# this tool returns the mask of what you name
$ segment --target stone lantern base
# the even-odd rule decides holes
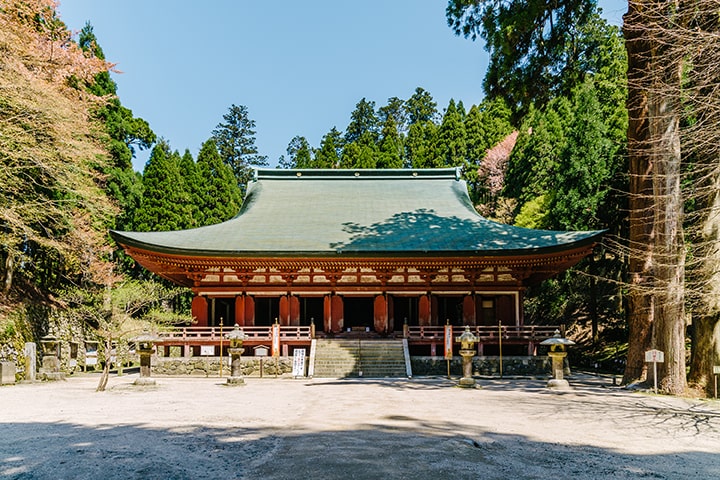
[[[150,377],[138,377],[133,383],[133,385],[140,386],[152,386],[156,385],[156,382],[154,378]]]

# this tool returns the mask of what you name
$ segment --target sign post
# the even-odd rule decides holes
[[[450,380],[450,362],[453,357],[453,348],[452,327],[449,323],[449,319],[444,327],[444,356],[446,360],[447,366],[447,376]]]
[[[293,352],[293,362],[292,375],[296,378],[305,376],[305,348],[296,348]]]
[[[657,350],[653,349],[645,352],[645,361],[653,364],[654,390],[655,393],[657,393],[657,363],[664,363],[664,352]]]
[[[718,398],[717,393],[718,376],[720,373],[720,366],[713,366],[714,380],[714,398],[716,399]]]
[[[274,323],[271,328],[271,356],[275,358],[276,366],[276,373],[275,375],[277,378],[279,366],[280,346],[280,326],[276,318]]]

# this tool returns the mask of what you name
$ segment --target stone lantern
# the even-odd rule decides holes
[[[42,364],[40,370],[40,378],[44,380],[64,380],[64,374],[60,370],[59,347],[59,342],[57,338],[51,335],[47,335],[41,338],[40,342],[42,350]]]
[[[244,380],[242,374],[242,364],[241,357],[244,350],[242,346],[245,336],[243,330],[236,323],[233,330],[225,336],[229,341],[230,345],[228,349],[231,357],[231,375],[227,380],[227,385],[244,385]]]
[[[553,377],[548,382],[547,387],[557,389],[565,389],[569,388],[569,383],[564,378],[564,359],[567,355],[566,347],[576,343],[561,336],[560,332],[557,329],[552,337],[541,342],[540,345],[548,345],[550,348],[547,356],[551,357]]]
[[[133,339],[136,345],[136,351],[138,352],[140,359],[140,377],[135,380],[134,384],[143,386],[148,385],[155,385],[155,380],[151,376],[151,358],[153,351],[154,344],[162,339],[158,336],[146,331]]]
[[[462,365],[463,375],[459,382],[458,386],[465,388],[473,388],[476,386],[474,378],[472,376],[472,359],[475,354],[474,344],[479,340],[470,330],[470,326],[465,326],[465,331],[458,337],[456,337],[456,342],[461,343],[461,348],[459,352],[462,358]]]

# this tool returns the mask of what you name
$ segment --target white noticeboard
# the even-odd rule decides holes
[[[720,373],[720,366],[714,366],[713,368],[713,372],[715,375],[719,375]]]
[[[293,352],[293,360],[292,375],[295,377],[304,377],[305,363],[305,350],[301,348],[302,349],[295,349]]]
[[[215,347],[211,345],[210,346],[204,345],[200,347],[200,355],[203,356],[214,356],[215,352]]]
[[[650,350],[645,352],[645,361],[649,363],[664,363],[664,352],[657,350]]]

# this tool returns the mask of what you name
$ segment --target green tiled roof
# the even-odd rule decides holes
[[[114,239],[120,244],[162,253],[220,256],[291,256],[336,254],[366,256],[431,254],[442,255],[506,255],[561,250],[590,243],[597,240],[602,231],[574,232],[524,229],[489,221],[475,212],[467,193],[467,188],[456,169],[386,170],[285,170],[263,169],[257,171],[256,178],[250,183],[242,209],[236,217],[223,223],[195,229],[166,232],[110,232]]]

